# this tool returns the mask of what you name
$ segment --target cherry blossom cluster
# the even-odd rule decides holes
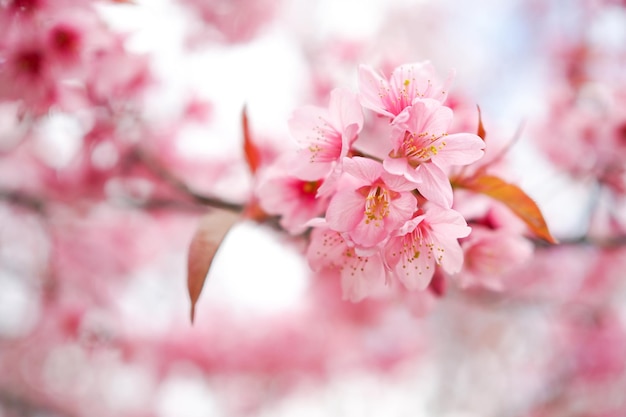
[[[453,193],[449,175],[451,167],[471,164],[484,156],[484,142],[478,135],[470,133],[448,133],[453,119],[453,110],[444,104],[452,77],[441,81],[429,61],[398,66],[388,79],[364,64],[358,70],[359,93],[337,88],[331,92],[328,107],[306,106],[295,111],[289,122],[290,132],[299,145],[297,152],[282,157],[262,174],[257,190],[260,206],[269,213],[280,216],[280,224],[294,235],[312,227],[307,255],[310,266],[316,271],[331,269],[340,270],[344,298],[357,301],[371,294],[380,283],[398,279],[408,290],[425,289],[429,284],[438,265],[449,275],[459,272],[463,264],[463,251],[457,239],[468,236],[471,230],[463,216],[453,208]],[[364,114],[367,110],[386,121],[385,134],[377,138],[379,152],[365,154],[358,146],[360,137],[366,135]]]
[[[46,114],[51,108],[68,112],[121,99],[125,100],[136,95],[148,81],[147,57],[129,54],[124,47],[124,37],[110,30],[95,7],[95,1],[59,0],[8,0],[0,3],[0,101],[15,101],[20,103],[24,112],[39,115]]]

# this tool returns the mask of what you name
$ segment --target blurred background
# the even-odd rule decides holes
[[[0,0],[0,416],[115,416],[152,417],[257,416],[377,416],[510,417],[577,416],[612,417],[626,416],[626,75],[626,3],[616,0],[482,1],[225,0]],[[199,221],[216,200],[244,206],[256,185],[243,156],[242,112],[245,106],[253,139],[267,160],[296,146],[286,127],[292,111],[305,104],[326,105],[333,87],[357,88],[357,66],[364,63],[389,74],[395,65],[430,60],[441,75],[457,71],[448,102],[461,122],[476,129],[479,105],[489,147],[508,149],[496,172],[535,198],[559,244],[550,246],[525,236],[534,253],[526,259],[474,267],[473,272],[491,284],[465,286],[446,276],[446,285],[421,292],[399,292],[355,303],[343,301],[337,277],[313,275],[303,256],[304,240],[251,220],[237,223],[227,235],[213,263],[191,324],[187,291],[187,251]]]

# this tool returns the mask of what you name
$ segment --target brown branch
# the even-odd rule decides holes
[[[39,403],[37,403],[29,399],[18,396],[10,392],[2,391],[0,393],[0,404],[8,411],[10,416],[12,411],[17,415],[22,416],[47,415],[50,413],[57,416],[72,417],[78,417],[68,410],[63,410],[57,406]]]
[[[626,246],[626,235],[603,238],[597,238],[586,235],[576,238],[564,239],[559,239],[559,240],[557,245],[550,245],[540,240],[532,239],[535,246],[539,248],[546,248],[558,246],[587,246],[605,249],[618,248]]]
[[[43,214],[46,206],[45,201],[39,198],[32,195],[21,192],[16,190],[4,189],[0,189],[0,201],[5,201],[9,203],[16,206],[25,208],[38,213]]]
[[[185,195],[197,203],[205,206],[209,206],[215,208],[219,208],[235,212],[241,212],[245,209],[243,204],[225,201],[212,196],[208,196],[200,193],[192,189],[184,182],[167,170],[157,159],[140,149],[136,149],[134,155],[140,162],[154,174]]]

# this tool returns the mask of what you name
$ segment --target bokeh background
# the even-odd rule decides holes
[[[189,417],[220,416],[364,416],[523,417],[574,416],[616,417],[626,415],[626,173],[626,6],[621,1],[456,1],[152,0],[148,1],[0,0],[0,416],[122,416]],[[343,301],[337,280],[313,275],[302,255],[305,242],[267,225],[245,220],[231,229],[214,260],[191,326],[186,281],[187,251],[200,217],[211,210],[211,198],[244,205],[255,187],[243,154],[242,112],[245,106],[253,139],[268,157],[295,147],[286,125],[292,111],[303,104],[325,105],[333,87],[357,88],[357,65],[366,63],[388,74],[398,64],[430,60],[441,74],[457,71],[451,94],[457,113],[477,123],[476,105],[480,106],[489,144],[509,148],[502,173],[536,200],[560,245],[550,246],[531,239],[535,255],[514,267],[498,270],[499,291],[483,287],[461,288],[450,281],[445,289],[355,303]]]

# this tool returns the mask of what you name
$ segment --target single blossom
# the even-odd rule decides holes
[[[302,165],[295,171],[295,175],[304,179],[319,178],[329,175],[348,153],[363,126],[363,113],[356,94],[344,89],[334,89],[331,94],[328,108],[313,106],[304,106],[294,112],[289,122],[289,128],[292,135],[302,148],[300,155],[305,158]]]
[[[376,251],[366,254],[359,253],[341,233],[329,229],[326,224],[319,227],[315,227],[312,232],[309,246],[307,250],[306,256],[310,266],[314,272],[321,272],[331,270],[339,271],[341,278],[343,298],[354,302],[361,300],[369,295],[378,287],[385,282],[386,273],[380,252]]]
[[[498,291],[503,290],[505,286],[503,281],[509,272],[520,266],[532,256],[533,246],[531,242],[522,235],[506,229],[498,229],[494,230],[480,226],[473,226],[471,235],[462,242],[465,260],[463,270],[456,278],[461,287],[481,286]]]
[[[360,65],[358,79],[361,103],[364,107],[368,108],[382,115],[394,118],[407,108],[411,106],[416,99],[431,98],[443,103],[447,97],[448,89],[452,81],[453,73],[443,82],[439,82],[432,64],[428,61],[403,65],[396,67],[388,80],[377,73],[370,67],[365,65]]]
[[[463,252],[459,243],[458,239],[469,235],[471,230],[462,215],[454,210],[445,208],[432,204],[426,211],[410,220],[393,235],[385,247],[385,260],[392,272],[393,276],[403,283],[408,290],[426,289],[432,278],[437,264],[446,272],[452,274],[459,272],[463,264]]]
[[[452,189],[446,171],[452,165],[467,165],[481,158],[484,153],[485,144],[483,140],[475,134],[465,133],[447,134],[453,115],[452,110],[433,99],[422,99],[417,101],[397,118],[392,133],[393,149],[383,163],[386,170],[397,175],[402,175],[407,179],[415,183],[417,188],[425,198],[445,207],[452,207]]]
[[[289,156],[281,158],[274,164],[261,173],[258,185],[255,191],[260,205],[267,213],[280,216],[280,225],[292,234],[298,234],[304,232],[307,227],[306,223],[316,217],[323,214],[328,205],[329,197],[317,197],[317,192],[323,181],[322,179],[310,180],[305,180],[295,177],[292,173],[297,161]]]
[[[344,172],[342,180],[336,193],[332,198],[326,214],[326,218],[331,229],[340,232],[346,232],[351,239],[358,245],[364,247],[373,247],[384,241],[394,229],[400,226],[411,217],[417,206],[417,200],[411,192],[415,186],[401,176],[392,175],[385,171],[379,162],[360,157],[344,158],[343,166]]]

